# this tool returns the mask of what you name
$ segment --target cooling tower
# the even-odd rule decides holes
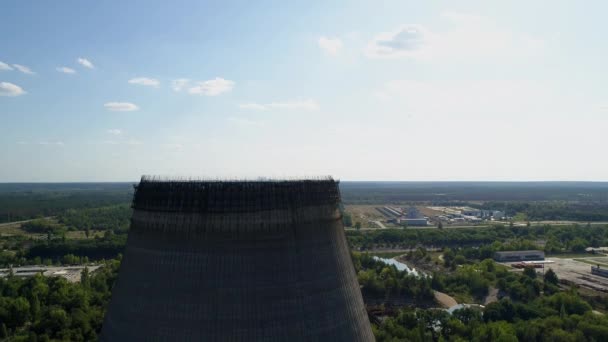
[[[133,213],[127,246],[102,329],[101,341],[374,341],[373,336],[346,241],[339,209],[340,195],[337,182],[332,179],[285,181],[169,181],[143,177],[134,194]]]

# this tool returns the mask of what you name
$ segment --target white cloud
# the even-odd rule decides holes
[[[155,87],[159,87],[160,83],[161,82],[157,79],[144,77],[140,77],[138,78],[134,78],[129,80],[128,83],[133,84]]]
[[[74,74],[77,72],[73,69],[68,67],[62,66],[64,67],[58,67],[55,69],[59,72],[69,74]]]
[[[258,127],[262,127],[263,123],[261,122],[248,119],[239,117],[231,117],[227,119],[229,120],[228,121],[236,125],[241,126]]]
[[[95,141],[91,141],[87,142],[90,144],[99,145],[107,145],[136,146],[144,144],[140,141],[135,139],[119,139],[117,140],[109,139],[107,140]]]
[[[172,80],[171,84],[171,88],[176,92],[179,92],[186,88],[189,85],[190,81],[190,80],[185,78],[182,78],[178,79]]]
[[[126,141],[126,144],[129,145],[134,146],[138,146],[143,144],[144,143],[140,141],[135,139],[130,139]]]
[[[338,38],[329,38],[323,36],[319,38],[318,43],[319,47],[324,50],[324,51],[330,55],[335,56],[339,53],[343,45],[342,41]]]
[[[195,95],[216,96],[221,94],[232,90],[234,86],[235,82],[221,78],[215,78],[215,79],[203,81],[196,82],[195,86],[188,88],[188,93]]]
[[[9,65],[8,64],[1,61],[0,62],[0,71],[6,71],[13,70],[13,68]]]
[[[23,73],[32,75],[35,74],[29,67],[23,65],[17,64],[13,64],[12,66],[19,71]]]
[[[140,110],[138,106],[132,103],[126,102],[109,102],[104,104],[104,106],[107,110],[112,111],[135,111]]]
[[[109,129],[106,131],[108,134],[115,135],[120,135],[122,134],[122,130],[118,129]]]
[[[316,101],[309,99],[307,100],[298,100],[279,102],[273,102],[264,104],[256,103],[248,103],[239,105],[239,108],[243,109],[254,110],[271,110],[275,109],[284,110],[318,110],[319,106]]]
[[[266,110],[268,109],[266,105],[255,103],[249,103],[245,104],[241,104],[240,103],[239,108],[243,109],[252,110]]]
[[[385,58],[408,57],[413,57],[420,53],[422,47],[429,43],[431,34],[427,29],[419,25],[404,25],[391,32],[387,32],[381,33],[374,38],[366,50],[368,57]]]
[[[61,147],[65,145],[63,142],[59,141],[42,141],[38,143],[39,145],[48,146],[61,146]]]
[[[168,144],[163,144],[164,147],[171,149],[178,150],[182,150],[184,146],[182,144],[178,143],[166,143]]]
[[[557,103],[553,91],[550,86],[538,82],[527,80],[434,80],[430,81],[404,80],[395,80],[386,83],[377,93],[382,94],[382,99],[387,106],[394,105],[402,115],[413,114],[431,121],[440,118],[448,118],[454,120],[464,120],[503,116],[512,119],[519,115],[525,116],[533,113],[558,112],[561,106],[562,111],[570,105],[568,102]]]
[[[418,24],[403,25],[392,31],[379,34],[369,42],[364,52],[368,58],[412,58],[424,60],[444,58],[448,59],[478,57],[484,58],[495,57],[509,57],[535,55],[542,50],[544,43],[540,40],[525,34],[520,34],[513,32],[506,28],[497,27],[493,22],[484,17],[459,13],[447,12],[440,16],[450,23],[450,29],[445,31],[434,30]]]
[[[22,88],[14,84],[7,82],[0,82],[0,96],[6,96],[13,97],[22,95],[26,93]]]
[[[80,56],[77,60],[77,64],[78,63],[83,66],[87,68],[91,69],[95,68],[92,62],[89,60],[85,58],[81,57]]]

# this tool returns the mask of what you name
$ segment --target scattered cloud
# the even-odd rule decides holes
[[[135,139],[120,139],[116,138],[118,139],[112,139],[97,141],[89,141],[88,144],[101,145],[109,145],[134,146],[138,146],[144,144],[140,141]]]
[[[248,103],[239,105],[239,108],[243,109],[252,110],[271,110],[275,109],[288,110],[307,110],[311,111],[320,109],[316,101],[309,99],[307,100],[299,100],[279,102],[273,102],[264,104],[256,103]]]
[[[31,145],[50,146],[56,146],[61,147],[65,146],[65,143],[61,141],[42,141],[36,142],[22,141],[18,141],[17,144],[22,145]]]
[[[77,60],[77,64],[78,63],[83,66],[90,69],[94,69],[95,67],[91,61],[85,58],[81,57],[80,56]]]
[[[108,134],[115,135],[120,135],[122,134],[122,130],[118,129],[109,129],[106,131]]]
[[[12,66],[19,71],[23,73],[31,75],[36,74],[28,67],[23,65],[17,64],[13,64]]]
[[[42,141],[38,143],[39,145],[48,146],[63,146],[65,145],[64,142],[60,141]]]
[[[232,90],[234,86],[235,82],[221,78],[216,78],[211,80],[201,81],[195,83],[196,85],[188,88],[188,93],[193,95],[216,96],[221,94]]]
[[[178,79],[172,80],[171,84],[171,88],[176,92],[179,92],[186,88],[189,85],[190,81],[190,80],[185,78],[182,78]]]
[[[375,37],[368,47],[367,52],[368,57],[387,58],[405,57],[409,56],[413,57],[420,53],[420,49],[430,40],[431,33],[423,27],[419,25],[404,25],[391,32],[387,32],[381,33]]]
[[[240,104],[239,107],[240,109],[255,110],[267,110],[267,106],[262,104],[254,103],[248,103],[246,104]]]
[[[338,54],[343,46],[343,45],[342,41],[338,38],[330,38],[323,36],[319,38],[318,43],[319,47],[324,50],[324,51],[330,55],[334,56],[338,55]]]
[[[126,141],[126,144],[132,146],[136,146],[143,145],[143,142],[140,141],[135,139],[130,139]]]
[[[193,95],[216,96],[230,91],[234,88],[235,82],[218,77],[214,79],[203,81],[192,81],[186,78],[174,79],[171,83],[171,88],[176,92],[180,92],[184,90]]]
[[[378,91],[376,91],[372,92],[372,96],[378,100],[382,101],[386,101],[391,99],[391,94],[390,96],[387,92],[380,90]]]
[[[377,92],[386,105],[393,105],[403,113],[414,113],[428,119],[445,116],[464,118],[482,118],[498,115],[506,115],[513,117],[520,113],[527,113],[557,111],[559,107],[566,108],[571,104],[564,102],[557,105],[553,88],[537,81],[525,80],[427,80],[423,81],[415,80],[394,80],[385,83]]]
[[[0,71],[9,71],[14,69],[9,65],[8,64],[1,61],[0,62]]]
[[[134,78],[129,80],[128,83],[133,84],[147,86],[155,87],[159,87],[160,83],[161,82],[157,79],[144,77],[140,77],[138,78]]]
[[[178,143],[167,143],[162,145],[166,148],[177,150],[182,150],[184,146],[182,144]]]
[[[128,102],[109,102],[104,104],[104,106],[107,110],[112,111],[135,111],[140,110],[138,106],[132,103]]]
[[[416,24],[403,25],[392,31],[380,33],[369,42],[364,52],[367,57],[380,59],[409,58],[424,60],[443,58],[496,57],[502,57],[525,56],[537,54],[544,45],[543,41],[525,34],[520,34],[501,27],[497,27],[495,23],[481,16],[449,12],[445,12],[440,16],[450,24],[449,29],[444,31],[434,30],[424,26]]]
[[[4,96],[13,97],[23,95],[27,93],[19,86],[8,82],[7,82],[0,82],[0,96]]]
[[[74,74],[77,72],[73,69],[68,67],[62,66],[63,67],[58,67],[55,69],[59,72],[67,74]]]
[[[239,126],[260,127],[264,125],[262,122],[251,120],[246,118],[236,117],[231,117],[227,119],[229,122]]]

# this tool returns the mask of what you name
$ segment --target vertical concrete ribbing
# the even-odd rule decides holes
[[[338,210],[339,194],[337,183],[331,180],[244,182],[170,182],[142,180],[134,197],[134,214],[127,248],[102,331],[102,341],[139,340],[246,341],[372,341],[373,337],[355,275]]]

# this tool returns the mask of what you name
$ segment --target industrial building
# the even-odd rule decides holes
[[[501,262],[513,262],[522,261],[541,260],[545,260],[545,254],[543,251],[535,250],[528,250],[524,251],[501,251],[495,253],[495,260]]]
[[[134,194],[132,221],[126,249],[101,332],[101,341],[372,341],[373,335],[350,255],[343,228],[338,183],[331,179],[287,181],[173,181],[143,177]]]
[[[40,274],[46,277],[62,277],[71,282],[80,282],[82,272],[86,266],[90,274],[91,274],[98,270],[101,266],[96,265],[82,266],[33,266],[25,266],[0,269],[0,278],[4,278],[9,276],[12,272],[13,276],[22,278],[31,277]]]
[[[410,226],[427,226],[428,222],[426,218],[398,218],[396,222],[403,225]]]
[[[417,208],[412,206],[407,209],[407,215],[397,218],[397,224],[409,226],[427,226],[428,222],[427,218],[423,216]]]

